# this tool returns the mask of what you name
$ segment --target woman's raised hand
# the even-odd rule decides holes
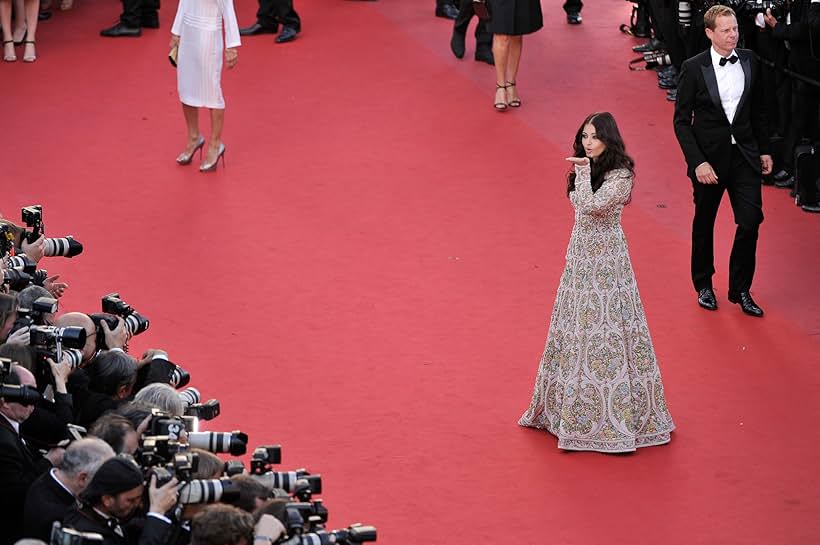
[[[584,166],[589,165],[589,158],[585,157],[567,157],[566,160],[576,165],[580,166]]]

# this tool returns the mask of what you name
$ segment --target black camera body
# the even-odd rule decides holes
[[[45,232],[42,220],[42,205],[32,205],[21,208],[21,212],[22,220],[29,229],[25,236],[28,243],[33,243]]]
[[[7,383],[12,370],[13,360],[6,358],[0,358],[0,398],[3,398],[5,402],[9,402],[18,403],[22,405],[36,405],[44,398],[35,388],[26,385],[10,384]]]

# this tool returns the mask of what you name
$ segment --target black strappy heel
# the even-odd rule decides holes
[[[521,106],[522,102],[519,97],[515,99],[511,100],[508,104],[510,107],[517,108]],[[506,88],[512,87],[516,87],[516,82],[509,82],[508,80]]]
[[[506,101],[503,102],[495,102],[494,106],[496,111],[501,112],[507,111],[508,105]],[[504,95],[506,100],[506,89],[509,87],[506,85],[501,85],[496,82],[496,95],[499,89],[505,89]]]

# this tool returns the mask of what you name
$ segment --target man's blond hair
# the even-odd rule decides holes
[[[704,15],[704,27],[713,30],[716,28],[716,22],[718,17],[727,17],[725,16],[737,17],[733,9],[727,6],[721,5],[715,5],[707,10]]]

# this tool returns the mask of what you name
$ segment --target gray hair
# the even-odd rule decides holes
[[[94,437],[88,437],[73,442],[69,445],[64,454],[62,461],[59,466],[59,469],[69,475],[75,476],[82,472],[87,473],[90,479],[97,470],[106,460],[115,456],[115,452],[110,445],[101,439]]]
[[[31,309],[34,301],[41,297],[53,298],[52,294],[42,286],[32,285],[20,291],[17,295],[18,304],[19,308],[24,308]]]
[[[133,400],[150,404],[165,412],[169,413],[174,416],[182,416],[184,413],[184,406],[176,390],[168,384],[160,383],[152,383],[139,390]]]

